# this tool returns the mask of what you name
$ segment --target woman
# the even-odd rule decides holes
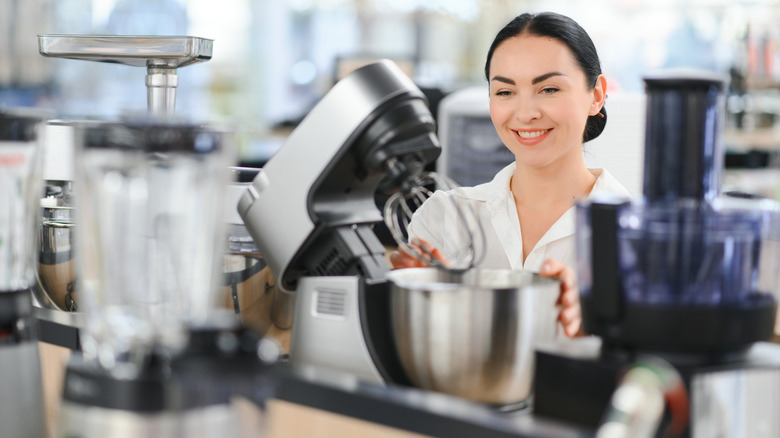
[[[549,13],[522,14],[511,21],[498,33],[488,51],[485,73],[489,86],[491,119],[503,143],[515,155],[515,162],[500,171],[491,182],[467,188],[457,194],[438,192],[417,210],[408,229],[412,242],[433,247],[446,259],[457,258],[464,245],[447,230],[447,196],[458,196],[474,205],[486,234],[485,254],[480,267],[532,270],[561,280],[560,311],[558,318],[568,336],[579,334],[581,323],[579,299],[573,268],[576,260],[574,237],[575,225],[574,203],[578,199],[605,192],[628,195],[628,191],[604,169],[587,169],[582,151],[582,144],[600,135],[606,123],[605,103],[607,82],[601,71],[599,59],[592,40],[575,21],[559,14]],[[395,268],[417,266],[423,264],[404,252],[394,251],[390,260]]]

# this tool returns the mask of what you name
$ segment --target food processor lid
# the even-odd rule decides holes
[[[674,68],[660,70],[648,73],[643,78],[647,86],[653,88],[706,88],[715,86],[720,92],[729,81],[727,76],[712,71],[690,68]]]

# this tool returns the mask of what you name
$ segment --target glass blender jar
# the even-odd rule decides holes
[[[85,230],[78,238],[81,257],[80,276],[88,322],[82,337],[84,356],[96,358],[104,368],[119,375],[132,375],[143,369],[143,362],[157,347],[174,354],[187,342],[183,330],[189,325],[205,324],[218,306],[216,302],[221,272],[218,255],[222,253],[224,190],[228,180],[227,168],[233,160],[233,140],[230,134],[193,124],[139,121],[128,123],[100,123],[81,127],[77,156],[77,179],[79,183],[76,199],[80,228]]]
[[[236,317],[220,305],[225,203],[225,193],[235,152],[233,132],[159,116],[119,122],[84,122],[76,126],[76,188],[74,196],[80,232],[76,236],[79,257],[76,265],[80,286],[79,312],[83,312],[85,324],[80,333],[82,355],[71,358],[65,377],[60,425],[63,436],[108,436],[130,428],[142,436],[199,436],[181,432],[186,425],[183,413],[189,406],[171,363],[192,343],[191,334],[206,327],[227,327],[236,322]]]

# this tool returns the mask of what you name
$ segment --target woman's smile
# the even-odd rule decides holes
[[[513,131],[518,142],[526,146],[530,146],[535,145],[547,138],[552,129],[544,129],[542,130],[536,129],[532,130],[513,130]]]

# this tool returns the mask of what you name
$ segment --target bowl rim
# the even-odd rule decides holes
[[[410,268],[400,268],[391,270],[387,274],[387,279],[395,286],[410,290],[417,290],[438,291],[440,290],[451,291],[463,288],[465,284],[458,282],[449,282],[437,280],[432,281],[422,280],[418,279],[422,275],[430,275],[429,272],[434,272],[439,271],[439,268],[433,267],[414,267]],[[485,287],[473,286],[469,288],[472,290],[515,290],[530,287],[537,287],[554,284],[559,284],[561,281],[555,278],[541,276],[539,273],[528,270],[521,270],[505,268],[473,268],[474,271],[487,272],[505,272],[519,275],[530,278],[530,281],[514,286],[499,287],[483,286]]]

